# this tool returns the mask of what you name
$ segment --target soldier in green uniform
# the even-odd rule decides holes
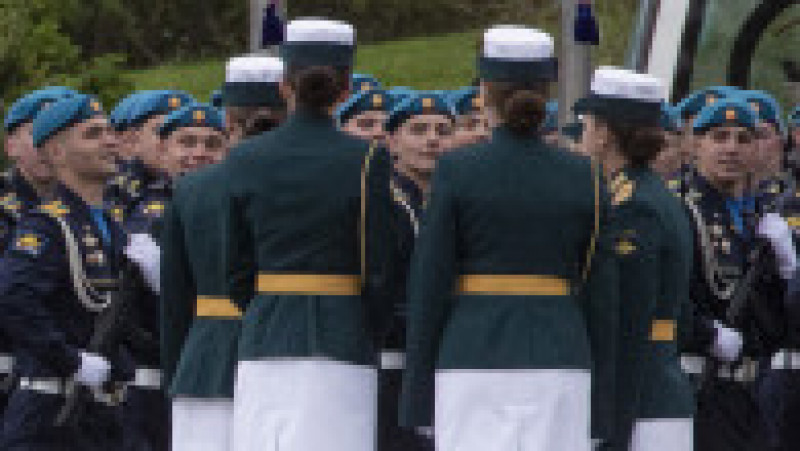
[[[599,439],[609,439],[613,428],[614,378],[617,306],[615,269],[605,233],[608,203],[599,173],[589,160],[545,145],[540,134],[549,84],[557,78],[552,37],[537,30],[508,26],[489,29],[484,35],[479,65],[481,87],[491,124],[496,126],[490,142],[446,154],[438,162],[411,267],[408,289],[407,363],[401,402],[401,419],[403,426],[434,428],[437,449],[443,451],[549,451],[558,450],[585,451],[591,448],[590,416],[596,420],[594,435]]]
[[[226,64],[226,81],[221,92],[221,101],[225,109],[225,119],[230,145],[235,146],[241,140],[270,130],[285,120],[286,114],[285,102],[274,88],[284,72],[284,64],[280,58],[260,56],[243,56],[233,58]]]
[[[389,274],[395,259],[389,254],[394,239],[390,233],[391,203],[388,186],[392,163],[387,153],[338,130],[333,118],[336,105],[348,98],[355,40],[352,25],[320,18],[289,22],[281,54],[288,68],[280,87],[290,112],[286,123],[272,131],[245,142],[232,151],[226,164],[231,187],[226,222],[228,296],[243,313],[234,401],[234,450],[239,451],[370,451],[375,449],[377,389],[377,338],[385,326],[384,305],[393,305]],[[228,301],[218,304],[212,300],[207,308],[233,307]]]
[[[226,451],[231,449],[234,381],[241,314],[235,303],[226,298],[226,273],[223,261],[223,224],[219,209],[224,208],[229,180],[223,164],[212,166],[182,177],[176,185],[172,201],[166,212],[161,238],[163,254],[161,272],[163,281],[161,307],[162,364],[170,390],[173,418],[172,451]],[[228,63],[223,103],[228,110],[239,108],[252,112],[253,116],[242,115],[242,121],[248,122],[265,109],[273,110],[280,119],[286,104],[279,95],[278,81],[282,79],[284,70],[280,59],[237,58],[235,64]],[[215,303],[223,308],[209,308]]]
[[[615,248],[620,277],[620,318],[616,405],[618,409],[617,431],[612,448],[622,451],[691,451],[693,447],[693,426],[694,398],[689,380],[681,371],[677,340],[677,323],[682,311],[689,308],[689,283],[692,269],[693,247],[691,225],[680,201],[673,196],[650,166],[664,144],[664,132],[661,128],[663,113],[661,106],[665,90],[661,82],[649,76],[606,68],[597,70],[593,78],[590,96],[578,102],[576,112],[583,115],[584,131],[582,142],[603,167],[611,188],[614,212]]]

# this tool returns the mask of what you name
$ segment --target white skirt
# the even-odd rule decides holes
[[[694,443],[693,430],[693,419],[682,418],[680,419],[640,419],[636,421],[631,440],[630,451],[692,451]]]
[[[376,447],[377,400],[377,371],[373,368],[323,360],[286,360],[245,361],[239,364],[234,399],[234,451],[374,451]]]
[[[228,451],[232,449],[231,434],[234,405],[232,400],[219,399],[179,398],[172,400],[172,428],[171,451]]]
[[[436,376],[435,417],[435,438],[437,451],[587,451],[591,450],[590,427],[590,373],[581,371],[545,370],[492,371],[467,370],[439,372]]]

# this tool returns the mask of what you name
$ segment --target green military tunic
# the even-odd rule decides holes
[[[323,118],[301,111],[294,113],[281,127],[246,142],[232,152],[227,162],[231,186],[227,218],[228,279],[230,297],[246,300],[239,349],[239,360],[292,359],[329,360],[352,364],[375,365],[376,343],[393,305],[391,286],[393,238],[389,224],[392,216],[389,182],[392,161],[384,150],[370,151],[368,144],[339,132],[330,118]]]
[[[598,175],[588,159],[545,145],[540,138],[518,138],[502,127],[495,130],[491,142],[447,154],[439,160],[409,279],[407,365],[401,403],[401,421],[407,426],[431,426],[436,372],[454,370],[556,370],[570,373],[592,371],[594,434],[599,438],[610,437],[613,404],[615,339],[610,331],[616,330],[617,309],[615,269],[606,227],[608,200]],[[593,263],[586,284],[582,278],[590,246],[595,248]],[[601,232],[595,246],[591,245],[594,230]]]
[[[236,303],[227,296],[226,273],[223,261],[223,216],[219,210],[225,205],[228,183],[223,165],[216,165],[183,177],[177,185],[172,202],[165,213],[162,240],[163,257],[162,264],[162,356],[165,379],[171,386],[171,395],[200,398],[232,398],[241,315]]]
[[[619,449],[628,449],[627,441],[635,421],[646,421],[656,419],[690,419],[695,411],[692,389],[686,376],[681,372],[677,341],[679,320],[684,317],[690,307],[689,294],[693,255],[693,240],[691,224],[680,202],[664,185],[658,175],[648,169],[626,169],[618,174],[611,183],[614,210],[615,248],[620,273],[620,339],[617,396],[620,419],[617,423],[619,430]]]

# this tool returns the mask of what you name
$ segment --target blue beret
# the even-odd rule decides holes
[[[137,99],[131,107],[128,116],[128,125],[139,125],[155,115],[164,115],[188,105],[196,103],[194,98],[185,92],[169,90],[161,90],[148,92]]]
[[[44,106],[66,97],[72,96],[78,94],[77,91],[64,87],[47,87],[32,92],[17,100],[9,109],[4,120],[4,130],[9,133],[19,126],[29,121],[33,121],[37,114],[41,111]]]
[[[138,91],[129,95],[120,101],[111,112],[109,115],[109,122],[117,131],[123,131],[127,129],[130,124],[130,115],[136,103],[141,99],[153,93],[153,91]]]
[[[800,106],[797,106],[790,114],[788,118],[788,121],[789,127],[794,128],[800,127]]]
[[[714,127],[729,126],[737,126],[751,129],[755,128],[757,120],[756,114],[748,103],[738,98],[728,98],[716,102],[702,109],[694,122],[693,126],[694,132],[705,132]]]
[[[50,138],[56,134],[74,125],[85,121],[96,116],[100,116],[104,114],[101,104],[95,97],[82,94],[78,94],[71,97],[66,97],[59,100],[54,103],[48,108],[42,111],[34,120],[32,133],[34,147],[40,147]]]
[[[720,99],[728,97],[737,92],[737,88],[725,86],[718,86],[705,88],[694,92],[680,102],[676,107],[679,114],[682,118],[686,118],[697,115],[703,108],[715,102]]]
[[[483,108],[483,100],[477,87],[464,87],[448,93],[448,99],[458,115],[466,115]]]
[[[395,98],[388,96],[386,92],[382,90],[376,89],[375,90],[363,91],[352,96],[337,109],[337,117],[340,124],[343,124],[352,118],[366,111],[379,111],[388,112],[392,110]]]
[[[776,125],[782,131],[784,128],[781,116],[782,115],[781,108],[777,101],[769,94],[763,91],[754,91],[740,91],[737,95],[750,104],[753,109],[757,114],[760,121]]]
[[[542,127],[542,132],[547,133],[558,132],[559,128],[558,125],[559,105],[557,100],[551,100],[546,103],[546,114],[544,123]]]
[[[381,84],[374,76],[366,74],[353,74],[351,79],[352,93],[359,93],[363,91],[367,91],[375,89],[380,89],[382,88]]]
[[[676,108],[672,107],[669,103],[663,101],[662,106],[662,110],[661,127],[665,130],[671,132],[678,132],[682,127],[682,120]]]
[[[452,107],[440,93],[422,91],[405,99],[392,109],[387,120],[385,127],[388,132],[392,133],[411,117],[424,114],[437,114],[447,116],[454,120],[456,115]]]
[[[224,121],[220,110],[207,104],[199,104],[195,103],[181,108],[172,112],[165,118],[158,131],[160,137],[165,138],[178,129],[186,127],[201,127],[212,128],[224,133],[225,129]]]

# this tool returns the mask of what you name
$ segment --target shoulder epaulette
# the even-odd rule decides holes
[[[59,200],[55,200],[43,204],[39,206],[38,210],[52,217],[59,219],[63,218],[68,215],[69,215],[70,211],[69,207],[65,205]]]
[[[630,180],[624,172],[620,172],[616,177],[614,177],[610,184],[610,188],[612,195],[612,205],[616,206],[626,202],[633,196],[636,188],[636,183],[632,180]]]

